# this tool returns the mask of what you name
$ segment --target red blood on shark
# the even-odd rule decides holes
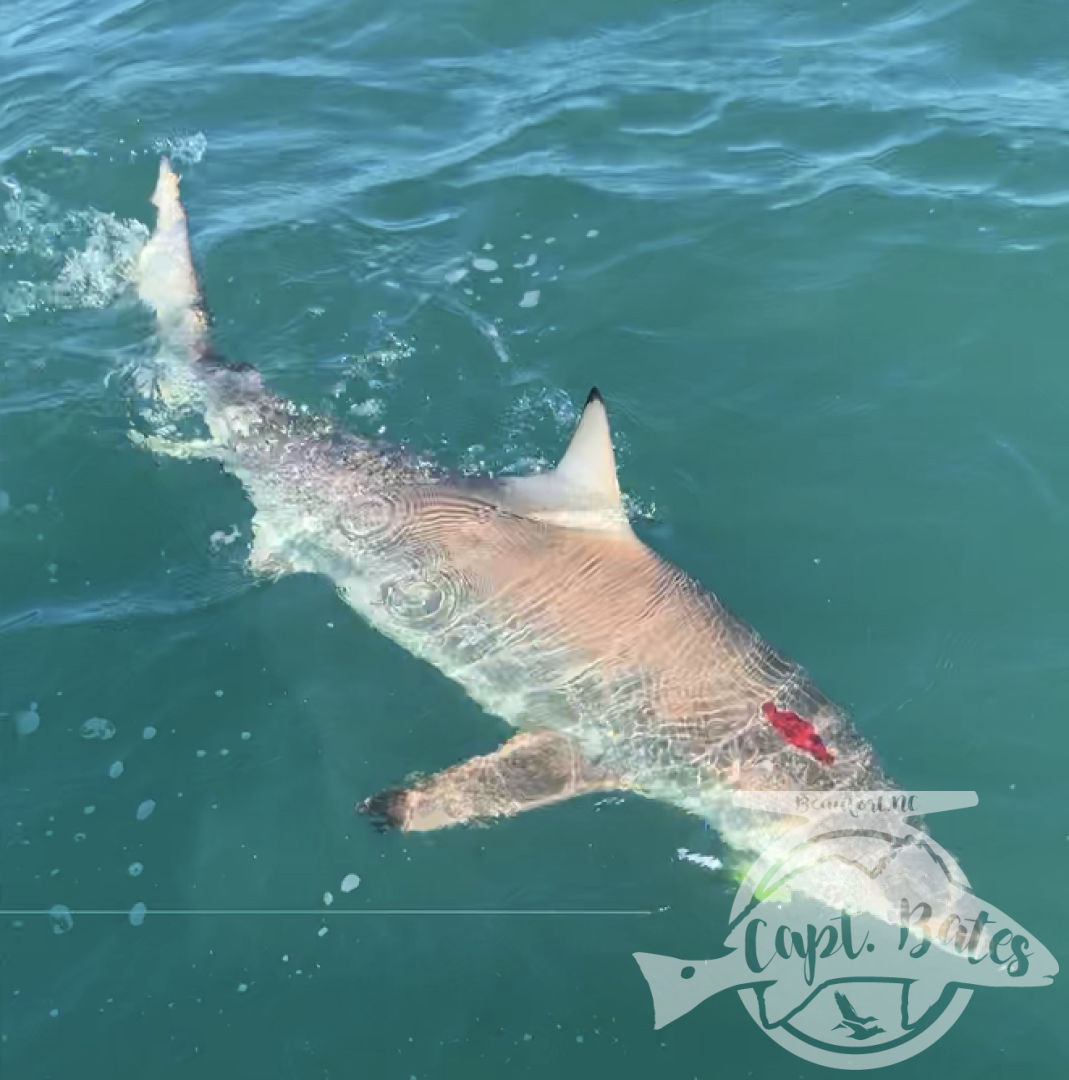
[[[770,701],[764,703],[761,708],[765,717],[781,737],[789,744],[809,754],[824,764],[833,764],[835,759],[833,752],[828,749],[812,724],[794,712],[777,709],[774,703]]]

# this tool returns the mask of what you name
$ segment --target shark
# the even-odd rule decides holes
[[[215,461],[240,481],[254,508],[249,566],[254,575],[321,574],[368,624],[461,685],[473,701],[511,726],[514,733],[495,751],[453,764],[418,762],[414,775],[357,802],[378,826],[411,832],[493,821],[594,792],[631,792],[705,818],[740,855],[758,853],[768,841],[768,816],[740,810],[731,796],[736,790],[871,790],[891,785],[870,745],[797,663],[781,654],[698,582],[655,552],[633,531],[622,502],[607,408],[600,391],[592,388],[572,437],[554,469],[522,477],[461,475],[404,449],[344,429],[331,417],[311,415],[271,392],[254,366],[218,355],[194,264],[178,175],[163,157],[154,193],[156,225],[138,260],[137,294],[156,314],[155,396],[169,409],[194,412],[204,437],[181,438],[162,430],[140,438],[154,452]]]

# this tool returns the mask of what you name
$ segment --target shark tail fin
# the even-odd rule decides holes
[[[136,277],[139,298],[155,311],[161,339],[170,347],[182,349],[198,357],[208,353],[208,326],[202,295],[193,264],[186,213],[179,195],[179,176],[174,171],[167,156],[160,158],[158,178],[151,200],[157,211],[157,221],[152,234],[139,256]]]
[[[180,197],[180,178],[165,155],[160,160],[157,181],[151,199],[158,215],[154,230],[139,255],[135,278],[140,299],[156,313],[159,352],[152,372],[154,389],[165,403],[174,406],[196,406],[204,410],[212,428],[212,417],[208,416],[209,402],[246,401],[263,396],[263,390],[258,373],[248,364],[224,360],[211,344],[207,311],[193,262],[186,212]]]

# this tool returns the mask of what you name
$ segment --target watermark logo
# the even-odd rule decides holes
[[[773,1040],[804,1060],[840,1069],[870,1069],[905,1061],[934,1043],[958,1020],[976,988],[1049,986],[1059,969],[1052,953],[1010,917],[975,894],[957,863],[923,828],[919,816],[977,804],[974,792],[838,792],[739,792],[735,801],[740,810],[768,820],[769,844],[742,881],[731,912],[723,956],[706,960],[687,960],[647,953],[634,954],[652,992],[655,1028],[664,1027],[722,991],[735,990],[752,1018]],[[781,815],[803,820],[792,828]]]

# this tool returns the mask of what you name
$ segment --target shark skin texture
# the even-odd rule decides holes
[[[665,802],[710,821],[731,848],[753,855],[777,833],[775,822],[733,805],[736,790],[871,790],[891,787],[870,746],[799,665],[778,653],[709,591],[648,547],[632,530],[621,502],[608,415],[601,393],[592,389],[570,444],[555,470],[523,478],[460,477],[404,450],[339,429],[329,418],[310,416],[269,392],[253,367],[220,358],[212,348],[176,175],[164,158],[154,198],[159,222],[139,260],[139,295],[157,314],[156,400],[168,410],[194,413],[208,430],[206,439],[174,440],[162,429],[142,440],[155,452],[216,461],[240,481],[255,509],[249,569],[268,576],[307,571],[330,577],[342,597],[372,626],[460,683],[474,700],[517,730],[496,752],[414,778],[359,804],[379,826],[421,831],[501,818],[594,791],[622,790]]]

